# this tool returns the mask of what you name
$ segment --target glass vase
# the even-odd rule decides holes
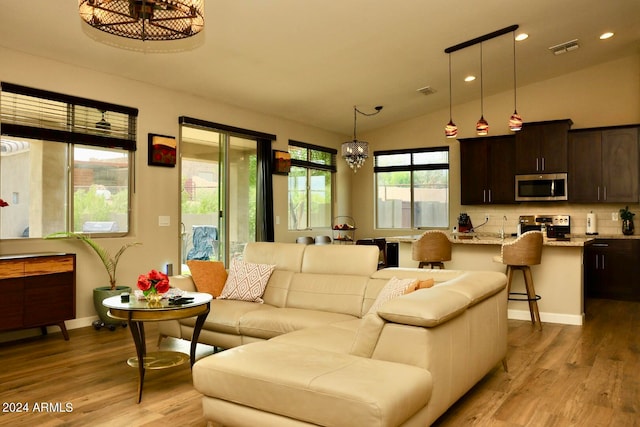
[[[622,233],[625,235],[633,235],[634,233],[634,224],[633,219],[624,219],[622,222]]]

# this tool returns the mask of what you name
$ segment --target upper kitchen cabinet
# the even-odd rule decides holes
[[[508,135],[477,138],[460,139],[461,191],[461,204],[465,205],[476,204],[506,204],[515,202],[515,183],[514,179],[515,171],[514,163],[515,157],[515,136]]]
[[[558,173],[567,173],[567,140],[568,132],[572,124],[570,119],[530,123],[525,123],[521,131],[517,132],[515,138],[516,149],[515,168],[515,174]]]
[[[639,186],[639,129],[638,125],[628,126],[575,130],[569,133],[569,202],[584,203],[638,203],[640,199],[638,194]]]

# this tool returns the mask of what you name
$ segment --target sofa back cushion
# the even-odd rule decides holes
[[[379,250],[377,246],[358,245],[306,245],[302,263],[301,272],[305,273],[326,274],[349,275],[369,277],[377,270],[379,254]]]
[[[296,273],[292,278],[287,298],[286,307],[315,310],[346,314],[358,317],[362,316],[362,309],[365,291],[369,280],[367,276],[362,276],[338,274],[333,274],[331,266],[327,266],[325,274],[304,273]]]
[[[305,245],[293,243],[257,242],[250,242],[245,247],[243,258],[244,261],[254,263],[275,265],[275,270],[283,270],[295,272],[300,272],[301,268],[303,255],[305,251]]]

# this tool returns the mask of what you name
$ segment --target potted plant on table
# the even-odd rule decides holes
[[[127,286],[118,286],[116,283],[116,271],[120,258],[128,248],[142,244],[138,242],[128,243],[124,245],[112,256],[110,252],[101,246],[94,240],[87,235],[81,233],[67,232],[59,232],[48,235],[44,238],[49,239],[61,238],[72,239],[77,239],[87,244],[99,257],[109,277],[109,286],[102,286],[93,289],[93,297],[94,307],[100,319],[92,324],[97,330],[106,325],[110,330],[114,330],[116,325],[122,323],[111,318],[107,315],[108,309],[101,303],[105,298],[118,295],[124,292],[131,292],[131,288]]]
[[[625,235],[634,235],[634,225],[633,218],[635,215],[635,213],[630,212],[628,206],[627,206],[619,211],[622,222],[622,233]]]

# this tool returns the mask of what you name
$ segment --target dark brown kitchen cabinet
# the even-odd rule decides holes
[[[640,301],[640,283],[637,279],[640,272],[640,265],[638,261],[640,254],[640,240],[632,239],[595,239],[594,241],[586,245],[584,251],[584,271],[585,293],[586,297],[621,300]]]
[[[515,144],[515,136],[507,135],[478,138],[460,139],[461,187],[461,204],[465,205],[474,204],[504,204],[515,203],[515,181],[514,176]]]
[[[566,173],[568,166],[567,140],[568,132],[572,124],[570,119],[530,123],[524,123],[522,130],[517,132],[515,137],[516,153],[515,169],[516,174],[555,173]]]
[[[64,321],[75,318],[75,254],[56,254],[35,254],[5,255],[0,257],[0,291],[3,298],[3,307],[0,311],[0,331],[40,327],[46,334],[46,326],[57,325],[61,328],[64,338],[69,339]]]
[[[639,139],[638,125],[620,127],[577,130],[569,132],[569,201],[579,203],[636,203],[640,200],[638,192],[639,188]]]

